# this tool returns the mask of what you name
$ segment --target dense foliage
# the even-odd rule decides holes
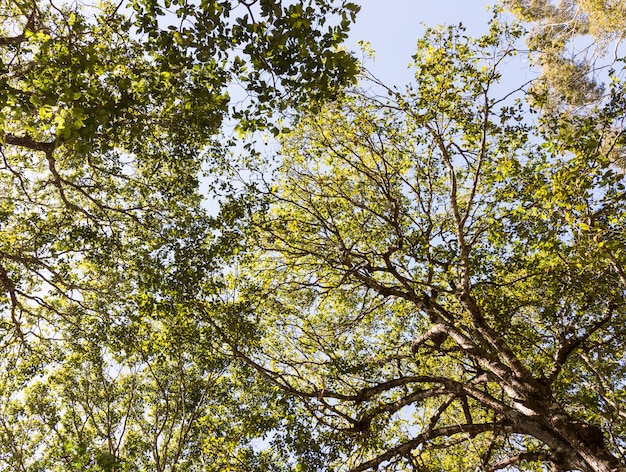
[[[530,31],[526,39],[533,62],[541,68],[543,73],[541,79],[536,82],[535,87],[540,93],[552,95],[552,107],[561,107],[565,105],[579,106],[600,100],[604,94],[603,79],[604,73],[608,68],[617,67],[623,60],[623,32],[626,27],[626,2],[622,0],[506,0],[505,3],[517,17],[530,24]]]
[[[253,432],[243,430],[233,418],[245,416],[236,395],[244,376],[232,380],[227,360],[217,352],[199,311],[191,309],[197,298],[209,296],[218,289],[208,281],[228,245],[228,235],[218,235],[219,224],[204,213],[199,185],[202,169],[224,165],[227,154],[221,134],[224,122],[245,129],[270,125],[270,113],[333,96],[353,80],[356,64],[348,54],[338,49],[358,8],[352,4],[320,0],[303,2],[257,1],[99,3],[95,5],[61,4],[45,0],[7,0],[0,3],[0,309],[0,470],[191,470],[226,470],[254,463]]]
[[[301,458],[303,470],[490,471],[503,469],[608,471],[624,469],[626,348],[626,182],[616,163],[624,148],[624,102],[623,83],[614,82],[608,101],[579,117],[568,112],[544,114],[537,98],[526,104],[527,85],[511,92],[498,83],[524,31],[493,21],[489,35],[469,40],[459,28],[433,29],[419,43],[414,63],[416,83],[402,92],[371,82],[302,122],[284,139],[273,184],[265,186],[267,211],[252,215],[254,253],[243,263],[240,298],[255,305],[241,321],[258,327],[252,339],[231,338],[226,327],[221,332],[233,351],[289,397],[299,399],[300,416],[310,420],[310,447],[322,452],[313,460]]]
[[[507,2],[521,18],[539,23],[556,18],[588,24],[550,37],[494,19],[487,35],[472,40],[458,27],[428,29],[414,56],[415,83],[400,91],[363,74],[361,85],[353,86],[359,65],[340,47],[359,7],[342,0],[165,1],[145,0],[80,6],[41,0],[6,0],[0,3],[0,424],[0,471],[448,471],[543,470],[620,471],[626,469],[626,273],[625,90],[618,71],[607,76],[607,87],[589,82],[588,67],[557,82],[548,79],[552,59],[570,71],[564,44],[586,31],[608,38],[623,24],[600,8],[600,2]],[[254,145],[233,147],[232,126],[240,131],[263,130],[279,139],[280,152],[263,156]],[[531,58],[546,57],[541,78],[514,85],[518,47],[529,39]],[[205,199],[220,196],[218,214],[208,214]]]

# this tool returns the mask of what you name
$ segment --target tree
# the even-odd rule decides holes
[[[502,469],[608,471],[626,470],[624,397],[626,325],[626,200],[624,174],[615,165],[615,150],[623,145],[624,135],[612,131],[624,125],[624,83],[615,81],[610,99],[584,115],[540,115],[524,101],[526,88],[503,92],[500,69],[515,53],[522,31],[494,20],[489,34],[477,39],[466,38],[461,28],[430,29],[419,42],[414,64],[416,83],[401,92],[370,81],[343,99],[302,120],[283,141],[275,177],[265,188],[266,210],[250,214],[252,252],[242,259],[235,299],[251,305],[217,328],[234,353],[297,405],[298,412],[284,418],[309,423],[305,456],[286,426],[273,438],[276,448],[289,446],[298,470],[493,471]]]
[[[527,40],[534,62],[543,69],[542,79],[537,88],[543,93],[550,92],[554,107],[557,103],[579,106],[601,99],[606,90],[602,83],[603,78],[600,72],[604,69],[614,66],[621,58],[619,51],[626,25],[626,3],[621,0],[606,1],[594,0],[570,0],[555,2],[548,0],[509,0],[504,4],[521,20],[531,24],[532,28]]]
[[[358,9],[353,3],[329,1],[283,2],[277,0],[196,2],[151,0],[85,5],[33,0],[7,0],[0,4],[0,370],[0,470],[191,470],[206,462],[205,470],[225,470],[224,463],[252,464],[257,459],[250,441],[257,434],[245,423],[223,424],[222,417],[246,416],[239,405],[228,397],[241,389],[246,377],[231,378],[229,360],[218,351],[199,311],[191,309],[196,298],[212,296],[220,290],[211,277],[219,271],[229,247],[228,235],[219,234],[220,218],[207,216],[198,183],[204,169],[222,166],[229,156],[224,122],[245,129],[273,126],[271,113],[333,97],[353,80],[357,64],[340,46]],[[228,95],[238,84],[247,100]]]

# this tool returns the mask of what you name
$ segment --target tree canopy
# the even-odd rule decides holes
[[[32,0],[8,0],[0,5],[1,111],[0,186],[0,471],[457,471],[540,470],[621,471],[626,469],[626,231],[626,184],[624,174],[624,82],[616,70],[604,92],[577,110],[568,96],[544,78],[512,86],[506,75],[528,33],[496,15],[484,37],[469,38],[461,26],[428,29],[414,55],[415,82],[404,89],[391,88],[367,74],[341,46],[359,7],[346,1],[135,1],[82,6]],[[262,154],[251,145],[233,148],[232,125],[242,132],[261,130],[275,136],[280,149]],[[510,2],[525,19],[540,2]],[[205,199],[220,197],[218,214],[208,213]],[[579,2],[590,22],[592,2]]]
[[[494,20],[488,35],[472,40],[458,27],[431,29],[419,42],[414,64],[416,82],[401,92],[372,81],[300,122],[282,141],[275,178],[265,187],[266,209],[251,216],[253,252],[242,263],[239,298],[253,305],[239,323],[257,327],[250,337],[241,336],[240,324],[219,329],[233,351],[288,397],[297,398],[300,415],[310,421],[309,447],[320,452],[312,459],[302,456],[299,470],[492,471],[504,469],[605,471],[624,470],[626,297],[625,180],[615,161],[623,144],[624,107],[623,83],[614,83],[610,99],[585,116],[543,115],[525,101],[528,86],[502,92],[500,72],[515,54],[524,30]]]
[[[234,418],[245,415],[235,393],[244,377],[231,378],[227,359],[216,351],[198,313],[190,309],[196,298],[210,295],[217,289],[207,282],[228,245],[217,240],[220,224],[206,214],[199,185],[203,170],[222,166],[227,158],[224,123],[248,130],[271,125],[270,113],[331,98],[354,80],[357,65],[350,55],[339,48],[358,9],[352,3],[331,1],[101,2],[95,5],[32,0],[6,0],[0,4],[0,308],[0,470],[193,470],[225,470],[255,463],[254,450],[247,442],[257,434],[237,427]]]
[[[623,61],[622,45],[623,39],[623,32],[626,27],[626,3],[622,0],[565,0],[557,2],[549,0],[506,0],[505,3],[518,18],[530,24],[531,28],[527,39],[533,61],[543,69],[542,80],[538,81],[537,89],[553,96],[552,106],[565,105],[581,106],[601,99],[604,95],[605,89],[602,83],[603,71]]]

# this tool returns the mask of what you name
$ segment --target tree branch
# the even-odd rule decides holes
[[[30,135],[18,136],[8,133],[4,137],[4,142],[7,144],[22,147],[36,151],[40,151],[47,154],[52,152],[58,145],[58,140],[56,139],[50,142],[43,142],[33,139]]]
[[[25,24],[21,34],[11,37],[0,37],[0,46],[5,46],[18,44],[22,43],[25,39],[26,31],[32,30],[34,25],[37,9],[33,7],[33,10],[28,17],[26,24]]]
[[[405,455],[428,441],[442,437],[448,437],[460,434],[466,435],[466,441],[482,433],[496,429],[501,430],[505,425],[504,421],[495,423],[473,424],[469,424],[448,426],[426,431],[409,441],[400,445],[390,449],[375,458],[370,460],[348,470],[348,472],[362,472],[370,469],[375,470],[380,464],[393,458],[393,457]]]
[[[506,468],[511,465],[516,464],[520,462],[541,461],[551,461],[552,457],[548,454],[544,452],[529,452],[525,453],[522,453],[516,456],[511,457],[492,466],[485,471],[488,472],[495,472],[502,469]]]
[[[612,316],[612,308],[609,306],[605,315],[594,323],[583,335],[569,340],[563,340],[563,343],[557,351],[555,355],[554,363],[548,376],[548,383],[552,384],[556,379],[561,371],[571,353],[580,347],[594,333],[609,321]]]

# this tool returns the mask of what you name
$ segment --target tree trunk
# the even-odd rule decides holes
[[[573,451],[575,451],[577,456],[576,460],[578,468],[583,471],[596,472],[621,472],[625,470],[619,463],[618,459],[609,451],[605,443],[602,430],[596,426],[570,420],[564,422],[558,419],[551,421],[554,428],[571,446]]]
[[[582,422],[573,420],[557,404],[553,402],[545,405],[544,414],[530,417],[526,416],[518,417],[515,421],[523,433],[530,435],[542,441],[551,449],[555,464],[558,469],[563,471],[576,470],[584,472],[626,472],[626,468],[620,465],[619,461],[607,448],[602,431],[599,427]]]

